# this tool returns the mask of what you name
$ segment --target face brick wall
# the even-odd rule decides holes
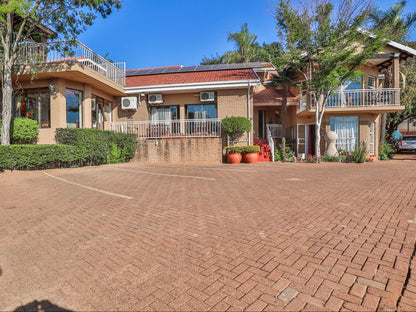
[[[217,164],[222,162],[222,142],[221,138],[193,138],[191,139],[179,139],[153,140],[139,141],[137,150],[136,152],[135,161],[142,163],[184,164]]]

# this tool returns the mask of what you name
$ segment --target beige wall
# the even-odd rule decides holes
[[[193,104],[217,104],[218,118],[222,119],[226,117],[237,116],[248,117],[247,108],[247,98],[248,94],[247,89],[238,89],[216,90],[216,100],[212,102],[200,102],[200,92],[196,91],[184,93],[163,94],[164,103],[160,106],[179,106],[179,119],[186,119],[185,112],[185,106]],[[117,98],[113,107],[113,121],[145,121],[149,119],[148,110],[149,106],[147,103],[147,96],[141,97],[140,104],[137,110],[121,110],[120,98]],[[250,119],[253,123],[254,118],[252,90],[250,96]],[[246,140],[246,137],[241,138]],[[251,135],[251,141],[253,136]]]
[[[66,128],[66,89],[68,88],[78,90],[83,92],[82,111],[82,128],[91,128],[91,98],[94,94],[104,98],[109,101],[114,102],[114,97],[106,93],[105,91],[94,88],[90,85],[60,78],[52,79],[54,78],[46,80],[44,79],[22,82],[19,87],[23,89],[42,88],[47,88],[50,81],[54,82],[56,93],[55,95],[50,94],[50,128],[39,128],[39,139],[38,144],[55,144],[55,128]],[[17,89],[17,85],[13,88]]]

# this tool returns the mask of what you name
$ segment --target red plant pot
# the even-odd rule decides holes
[[[241,162],[242,158],[242,157],[241,153],[229,153],[228,156],[228,163],[233,164],[237,164]]]
[[[254,152],[252,153],[245,153],[244,157],[244,161],[247,163],[255,163],[257,162],[259,153],[258,152]]]

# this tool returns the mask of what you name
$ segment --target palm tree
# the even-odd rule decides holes
[[[227,63],[246,63],[260,60],[263,61],[266,59],[263,54],[267,53],[261,49],[259,45],[256,41],[257,35],[249,33],[248,23],[242,24],[240,32],[233,33],[229,33],[228,42],[233,42],[235,45],[236,51],[232,51],[228,56]]]
[[[408,1],[404,0],[396,3],[386,11],[375,9],[369,16],[369,22],[372,27],[377,30],[381,30],[385,33],[385,37],[392,40],[397,41],[402,41],[406,39],[411,29],[411,28],[415,26],[416,18],[416,12],[404,14],[404,9]]]
[[[282,105],[282,151],[285,151],[286,143],[286,132],[287,106],[287,102],[288,96],[290,92],[290,87],[295,86],[298,80],[296,79],[297,75],[297,70],[289,64],[284,67],[275,74],[272,75],[272,82],[270,86],[276,88],[283,88]]]

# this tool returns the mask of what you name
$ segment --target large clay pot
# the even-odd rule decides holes
[[[244,161],[247,163],[255,163],[257,162],[259,153],[258,152],[254,152],[252,153],[245,153],[244,156]]]
[[[242,157],[241,153],[229,153],[228,156],[228,163],[233,164],[237,164],[241,162],[242,158]]]
[[[259,158],[259,154],[258,152],[256,153],[245,153],[244,156],[244,162],[251,164],[252,164],[256,163]]]

